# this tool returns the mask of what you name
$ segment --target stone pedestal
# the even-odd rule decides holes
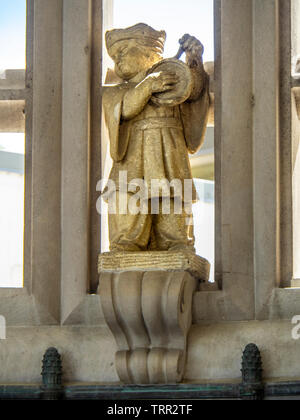
[[[181,381],[183,377],[186,359],[187,337],[192,321],[191,313],[193,292],[197,289],[199,279],[206,280],[209,275],[209,263],[205,260],[192,254],[189,259],[186,253],[150,253],[112,254],[104,254],[99,256],[99,269],[100,279],[99,290],[105,319],[117,342],[118,350],[115,356],[116,367],[120,380],[127,384],[173,384]],[[160,254],[155,257],[165,261],[164,268],[160,268],[155,262],[154,254]],[[173,268],[166,269],[168,260],[173,262]]]

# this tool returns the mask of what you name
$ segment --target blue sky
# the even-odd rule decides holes
[[[0,70],[6,68],[25,68],[25,39],[26,17],[26,0],[0,0]]]

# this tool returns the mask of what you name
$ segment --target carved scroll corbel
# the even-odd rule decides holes
[[[117,371],[121,382],[129,384],[168,384],[180,382],[183,377],[186,359],[187,336],[191,325],[191,317],[192,297],[198,282],[187,271],[176,271],[172,272],[160,271],[127,271],[121,272],[101,273],[99,293],[100,293],[105,319],[116,340],[118,348],[115,358]]]

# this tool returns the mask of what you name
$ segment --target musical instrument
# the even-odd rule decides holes
[[[151,101],[155,104],[159,106],[175,106],[180,104],[186,101],[190,96],[192,92],[193,88],[193,77],[190,69],[180,58],[184,51],[181,45],[175,57],[171,58],[165,59],[155,64],[147,73],[147,75],[157,72],[169,72],[173,73],[177,76],[179,80],[176,84],[172,90],[164,92],[159,92],[152,95]]]

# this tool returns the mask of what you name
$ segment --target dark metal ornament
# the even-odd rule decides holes
[[[257,346],[251,343],[247,345],[243,353],[242,360],[242,383],[240,386],[240,398],[246,400],[259,400],[263,399],[263,394],[264,388],[262,380],[262,372],[263,372],[260,352]]]
[[[50,347],[43,356],[42,375],[43,384],[42,388],[43,394],[43,399],[60,399],[63,390],[62,381],[62,366],[61,357],[56,348]]]

